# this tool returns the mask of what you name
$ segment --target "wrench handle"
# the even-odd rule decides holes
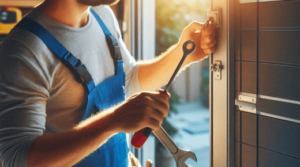
[[[196,48],[196,44],[191,40],[190,40],[188,41],[187,41],[184,43],[182,49],[183,47],[183,56],[180,61],[172,75],[164,90],[165,91],[167,91],[176,76],[182,65],[187,56],[194,52],[195,48]],[[188,49],[188,45],[191,44],[192,44],[192,48]]]
[[[164,127],[159,127],[161,128],[155,131],[153,131],[153,133],[158,139],[170,152],[170,153],[174,154],[178,152],[178,147],[172,139],[168,134],[163,128]]]

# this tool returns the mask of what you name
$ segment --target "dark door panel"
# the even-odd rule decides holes
[[[300,105],[288,103],[276,101],[264,99],[257,98],[257,109],[258,111],[271,114],[288,118],[300,120]]]
[[[241,58],[242,60],[253,61],[257,61],[257,31],[255,30],[248,30],[246,31],[242,31],[241,34]]]
[[[235,142],[235,167],[240,167],[241,166],[240,163],[240,158],[241,148],[240,150],[241,143],[239,142]]]
[[[257,161],[257,148],[252,146],[247,145],[242,143],[241,146],[241,166],[244,167],[256,167]]]
[[[260,31],[259,34],[259,61],[267,62],[280,63],[299,65],[300,65],[300,41],[299,43],[300,35],[300,31]]]
[[[241,46],[241,41],[240,37],[241,35],[241,31],[235,31],[235,60],[241,60],[241,48],[240,44]]]
[[[245,112],[241,112],[241,139],[242,143],[244,143],[253,146],[257,147],[257,116],[258,115]]]
[[[287,99],[297,100],[300,101],[300,67],[293,66],[281,65],[265,63],[259,63],[259,77],[258,93],[262,95],[272,96]]]
[[[267,2],[259,3],[259,28],[300,28],[300,2],[294,1],[295,2],[287,1],[282,1],[280,2]]]
[[[241,69],[242,76],[241,74],[241,91],[243,92],[256,94],[257,92],[257,63],[255,62],[249,62],[243,61],[241,67],[242,71]]]
[[[240,125],[241,119],[241,112],[240,111],[236,111],[235,114],[235,139],[236,141],[240,141],[240,135],[241,137],[240,128],[241,123]]]
[[[257,29],[257,3],[245,3],[240,5],[241,19],[241,28],[242,30],[249,29]]]
[[[261,147],[293,157],[298,158],[300,159],[300,124],[288,122],[263,116],[259,116],[258,141],[259,147]]]
[[[258,166],[261,167],[299,167],[300,165],[300,160],[298,159],[293,158],[285,155],[274,152],[261,148],[259,148],[258,159]]]
[[[240,77],[241,73],[241,69],[240,66],[241,62],[239,61],[235,61],[235,90],[238,92],[240,92],[241,88],[240,89],[241,83],[240,85],[241,80]]]
[[[235,0],[234,23],[234,27],[235,81],[235,98],[237,101],[235,111],[235,167],[300,167],[300,104],[296,101],[300,101],[300,0],[290,1],[285,0],[274,2],[267,2],[263,1],[255,2],[251,2],[247,0]]]

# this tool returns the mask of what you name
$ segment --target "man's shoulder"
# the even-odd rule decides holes
[[[15,68],[10,66],[27,67],[31,68],[37,66],[44,71],[48,71],[53,65],[50,65],[49,62],[53,62],[53,58],[52,54],[47,47],[38,37],[31,33],[27,31],[22,29],[14,28],[4,40],[0,44],[0,57],[1,65],[6,68]]]
[[[119,38],[120,36],[120,31],[118,21],[113,11],[110,7],[111,6],[104,5],[102,6],[93,7],[93,8],[95,11],[100,17],[103,21],[107,27],[111,32],[114,35]]]
[[[39,38],[33,34],[25,30],[18,28],[14,28],[2,42],[1,44],[2,46],[0,49],[3,54],[3,50],[4,51],[7,53],[11,53],[22,52],[22,53],[26,52],[30,52],[35,55],[39,55],[46,50],[47,50],[47,48]]]
[[[106,5],[100,5],[102,6],[91,7],[100,15],[110,15],[112,18],[114,15],[113,11],[110,6]]]

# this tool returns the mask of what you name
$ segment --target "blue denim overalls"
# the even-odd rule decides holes
[[[108,108],[125,100],[125,94],[124,90],[125,82],[125,74],[123,68],[123,62],[117,40],[113,37],[101,19],[92,8],[90,11],[96,19],[101,27],[106,37],[106,40],[112,57],[114,61],[115,69],[115,76],[112,77],[95,86],[93,79],[80,60],[76,58],[57,40],[44,28],[33,20],[27,18],[23,18],[16,27],[24,29],[34,34],[39,37],[56,56],[75,71],[75,75],[77,74],[80,81],[84,83],[89,93],[87,107],[82,120],[84,120],[97,112]],[[126,136],[124,133],[119,133],[112,137],[104,144],[94,152],[74,166],[79,167],[128,167],[128,154],[129,150],[127,145]]]

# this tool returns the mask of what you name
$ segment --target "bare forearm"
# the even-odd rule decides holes
[[[199,61],[203,59],[208,55],[212,53],[215,49],[216,42],[215,37],[215,27],[211,22],[205,30],[203,29],[204,25],[198,22],[194,22],[187,26],[184,30],[177,44],[171,47],[169,50],[153,60],[148,62],[141,62],[139,66],[138,75],[139,80],[143,89],[148,90],[156,90],[167,83],[174,71],[183,55],[182,45],[188,40],[192,40],[196,43],[196,48],[194,52],[186,58],[181,70],[185,69],[190,63]]]
[[[111,136],[116,132],[115,128],[111,125],[110,120],[110,112],[99,114],[83,122],[76,127],[72,130],[64,133],[47,135],[41,136],[36,139],[31,146],[27,158],[27,167],[38,166],[70,166],[74,165],[82,159],[87,156],[95,150],[107,140]]]
[[[168,82],[177,66],[183,55],[182,47],[178,46],[179,45],[175,45],[171,47],[167,51],[158,57],[151,61],[139,62],[138,78],[143,89],[152,91],[156,90],[160,88]],[[189,57],[187,57],[184,63],[181,68],[181,71],[185,69],[191,62],[197,61],[198,60],[194,60]],[[201,59],[202,59],[206,56],[204,55],[203,55]]]

